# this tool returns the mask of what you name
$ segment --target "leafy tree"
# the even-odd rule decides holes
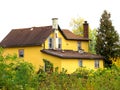
[[[72,28],[73,33],[77,35],[83,36],[83,27],[84,19],[80,17],[76,18],[73,18],[70,23],[70,25]]]
[[[80,17],[76,18],[73,18],[70,23],[70,25],[72,28],[73,33],[77,35],[83,36],[83,27],[84,19]],[[96,29],[91,30],[89,27],[89,37],[91,40],[89,46],[89,51],[92,53],[97,53],[95,51],[96,37]]]
[[[36,74],[35,74],[33,65],[31,63],[25,62],[25,61],[18,58],[17,59],[17,55],[6,55],[2,54],[4,53],[2,48],[0,48],[0,89],[2,89],[3,90],[4,87],[4,90],[20,90],[22,90],[20,89],[25,90],[25,88],[30,87],[32,88],[38,85],[38,83],[35,77],[36,77]]]
[[[110,19],[111,15],[105,10],[101,16],[100,22],[100,26],[99,26],[97,35],[96,44],[97,42],[96,46],[96,50],[97,54],[99,54],[103,56],[104,56],[105,66],[110,66],[112,63],[112,59],[114,59],[118,57],[119,57],[120,53],[120,50],[119,37],[118,33],[116,32],[113,25],[112,26],[112,21]]]
[[[89,52],[96,54],[95,47],[96,43],[96,39],[97,31],[96,29],[91,30],[90,28],[89,32],[89,36],[91,40],[89,43]]]

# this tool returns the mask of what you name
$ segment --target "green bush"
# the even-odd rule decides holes
[[[53,68],[53,64],[51,62],[45,61],[47,64],[47,72],[44,71],[43,67],[40,67],[39,71],[37,72],[36,73],[32,64],[24,61],[25,60],[20,60],[20,59],[15,56],[17,55],[11,55],[3,56],[3,51],[1,47],[0,49],[0,90],[120,90],[120,86],[119,88],[120,82],[120,68],[114,65],[111,68],[99,69],[97,71],[89,70],[85,68],[79,68],[74,72],[71,74],[67,74],[67,70],[66,70],[63,68],[61,72],[58,72],[58,67],[54,68]],[[51,73],[51,69],[54,69],[56,70],[52,70],[52,72]]]
[[[0,89],[7,90],[24,90],[22,89],[26,90],[24,89],[28,87],[34,88],[32,87],[37,87],[38,84],[37,79],[39,78],[36,78],[36,73],[33,71],[35,71],[33,65],[31,63],[25,62],[25,61],[18,58],[17,57],[16,55],[9,55],[3,56],[3,50],[4,49],[0,48]]]

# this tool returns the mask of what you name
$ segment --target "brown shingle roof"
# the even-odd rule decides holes
[[[73,34],[70,30],[64,29],[61,30],[64,37],[69,40],[79,40],[88,41],[90,39],[86,38],[85,38],[81,36]]]
[[[30,46],[41,45],[51,33],[53,30],[52,31],[52,26],[47,26],[43,27],[34,27],[30,28],[18,29],[14,29],[2,40],[1,45],[3,47],[10,47],[25,46]]]
[[[62,58],[75,59],[103,59],[103,57],[99,55],[89,53],[85,52],[84,53],[80,53],[77,51],[67,50],[61,51],[63,50],[55,50],[47,49],[43,49],[45,50],[41,50],[41,52],[51,55],[56,56]]]
[[[52,26],[45,26],[43,27],[36,27],[28,28],[18,29],[14,29],[4,38],[0,44],[0,46],[5,47],[13,47],[28,46],[34,46],[41,45],[53,31]],[[87,41],[90,39],[82,37],[81,37],[74,34],[70,31],[65,29],[61,30],[58,24],[58,28],[62,35],[63,35],[65,39],[70,40],[80,40]]]

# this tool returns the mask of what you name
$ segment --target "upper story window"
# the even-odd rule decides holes
[[[62,39],[60,38],[58,38],[58,49],[62,49]]]
[[[18,51],[19,57],[24,57],[24,49],[19,49]]]
[[[49,49],[53,49],[53,38],[49,38],[48,43],[48,45]]]
[[[81,42],[79,40],[77,44],[78,44],[78,50],[81,50]]]
[[[95,60],[94,66],[96,67],[94,68],[99,68],[99,60]]]
[[[80,68],[81,66],[82,68],[83,64],[82,60],[79,60],[78,62]]]

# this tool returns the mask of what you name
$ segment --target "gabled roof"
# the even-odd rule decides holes
[[[88,41],[90,39],[86,38],[82,37],[83,36],[76,35],[69,30],[65,29],[62,29],[62,33],[64,37],[68,40],[77,40]]]
[[[41,27],[37,27],[27,28],[18,29],[14,29],[4,38],[0,44],[0,46],[5,47],[14,47],[29,46],[37,46],[42,44],[49,36],[53,31],[52,26],[45,26]],[[87,41],[90,39],[82,37],[81,37],[74,34],[70,31],[68,30],[63,29],[62,31],[59,26],[58,24],[58,29],[64,37],[65,39],[70,40],[80,40]]]
[[[53,30],[52,31],[52,26],[47,26],[43,27],[34,27],[30,28],[18,29],[14,29],[2,40],[1,45],[1,46],[6,47],[13,47],[28,46],[34,46],[41,45],[47,38],[52,32]]]
[[[99,55],[93,54],[87,52],[79,53],[78,51],[68,50],[57,50],[47,49],[43,49],[45,50],[41,50],[41,52],[51,55],[61,58],[70,59],[97,59],[95,60],[99,59],[103,59],[103,57]]]

